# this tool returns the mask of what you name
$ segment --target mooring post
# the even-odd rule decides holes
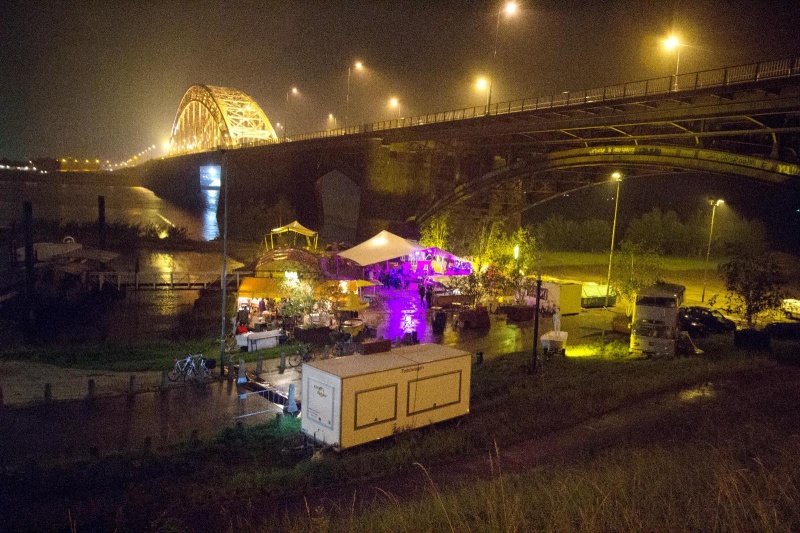
[[[263,357],[260,357],[257,359],[256,370],[255,372],[257,377],[261,377],[260,376],[263,371]]]
[[[136,376],[132,374],[131,376],[130,374],[129,382],[128,395],[132,397],[136,394]]]
[[[88,381],[88,385],[87,400],[92,402],[95,398],[96,394],[96,384],[95,379],[91,378]]]
[[[279,373],[282,374],[284,373],[286,364],[286,357],[285,353],[282,352],[280,355],[279,369]]]

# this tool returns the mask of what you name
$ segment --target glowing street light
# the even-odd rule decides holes
[[[701,297],[701,302],[704,302],[704,298],[705,294],[707,277],[707,271],[710,255],[710,251],[712,242],[716,207],[724,203],[724,200],[720,199],[709,199],[708,202],[712,207],[712,211],[708,244],[706,257],[704,266],[703,279],[703,287]]]
[[[609,302],[610,284],[615,237],[620,189],[620,184],[622,180],[622,174],[619,172],[614,172],[611,176],[612,180],[616,182],[615,208],[614,212],[609,260],[606,291],[605,302],[605,307],[608,307]]]
[[[337,129],[337,120],[335,116],[331,113],[329,113],[328,117],[328,121],[329,125],[333,124],[333,129]]]
[[[348,126],[349,112],[349,105],[350,83],[351,74],[353,67],[357,70],[363,70],[364,67],[362,61],[357,61],[352,65],[348,67],[347,87],[346,98],[345,120],[344,122],[345,130]]]
[[[490,111],[493,83],[496,71],[497,46],[498,44],[500,24],[501,15],[505,12],[507,16],[513,15],[517,9],[517,4],[512,0],[507,2],[502,9],[498,11],[497,18],[496,32],[495,36],[491,75],[489,79],[489,83],[486,114],[488,115]]]
[[[399,99],[395,97],[392,97],[389,102],[389,106],[397,108],[398,118],[399,121],[401,117],[401,109]]]
[[[673,90],[676,91],[678,90],[678,79],[679,71],[680,55],[681,47],[687,46],[685,44],[681,43],[677,36],[672,35],[662,41],[665,50],[669,51],[676,50],[676,68],[674,77],[675,77],[674,81]]]

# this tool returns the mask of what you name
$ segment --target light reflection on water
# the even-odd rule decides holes
[[[216,224],[215,214],[209,218],[207,209],[205,218],[199,213],[192,213],[156,196],[151,190],[141,187],[88,184],[55,184],[50,183],[5,181],[0,180],[0,221],[21,220],[23,202],[31,202],[34,218],[67,221],[92,222],[98,219],[98,196],[104,196],[107,222],[121,222],[145,226],[153,224],[163,227],[165,218],[178,227],[186,228],[188,238],[205,239],[207,235],[212,235]]]
[[[202,236],[203,240],[210,241],[215,239],[220,236],[220,233],[217,220],[217,208],[219,197],[219,189],[208,189],[203,191],[206,197],[206,204],[203,216]]]

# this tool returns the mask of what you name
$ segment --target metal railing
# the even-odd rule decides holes
[[[107,285],[113,286],[119,289],[123,287],[132,287],[136,290],[175,289],[195,290],[212,287],[221,287],[221,272],[148,272],[107,271],[109,272],[87,272],[87,283],[96,286],[101,289]],[[253,272],[238,272],[228,273],[226,279],[226,286],[235,284],[236,289],[241,283],[242,278],[255,275]]]
[[[782,59],[649,79],[577,91],[566,91],[561,93],[496,103],[489,107],[479,106],[370,123],[361,125],[289,136],[285,139],[258,141],[243,143],[233,148],[241,148],[354,135],[454,121],[548,109],[583,105],[589,103],[605,103],[628,99],[694,91],[704,89],[730,86],[772,79],[800,76],[800,56],[791,58]]]

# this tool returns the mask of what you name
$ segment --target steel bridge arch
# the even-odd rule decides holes
[[[510,180],[527,177],[552,171],[599,166],[624,167],[655,167],[736,176],[787,187],[800,186],[800,166],[779,161],[721,151],[687,147],[655,145],[637,145],[633,146],[595,146],[552,152],[533,160],[519,160],[505,167],[495,170],[461,185],[456,186],[452,192],[436,201],[415,217],[417,224],[421,224],[442,210],[467,200],[479,192]],[[583,188],[586,184],[568,190],[554,191],[552,197]]]
[[[181,99],[171,132],[169,155],[175,155],[214,150],[220,148],[238,148],[254,143],[277,142],[278,139],[273,127],[260,107],[252,98],[243,92],[232,88],[198,84],[190,87]]]

